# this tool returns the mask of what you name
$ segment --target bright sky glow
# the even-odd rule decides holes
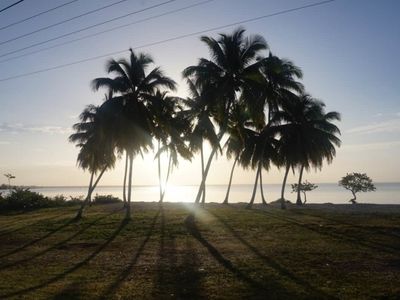
[[[340,124],[343,145],[339,150],[333,164],[318,171],[307,174],[305,179],[315,182],[335,182],[348,171],[366,172],[376,181],[399,181],[400,158],[399,154],[400,138],[400,83],[398,50],[400,46],[400,20],[398,16],[400,2],[396,0],[373,1],[355,0],[338,0],[331,3],[246,24],[247,34],[263,34],[274,54],[293,60],[304,71],[304,83],[309,93],[325,102],[328,109],[341,112],[343,120]],[[89,177],[75,166],[77,149],[66,140],[82,109],[89,104],[101,104],[103,92],[94,93],[88,85],[93,78],[106,75],[104,68],[105,58],[60,69],[0,83],[0,174],[11,173],[16,176],[15,184],[34,185],[86,185]],[[250,0],[246,1],[216,0],[203,5],[45,51],[7,62],[0,62],[0,79],[153,42],[290,8],[312,3],[312,0]],[[151,53],[158,65],[180,84],[178,95],[186,96],[186,87],[181,79],[181,72],[185,67],[196,63],[199,57],[208,57],[207,48],[195,36],[139,50]],[[163,2],[145,0],[137,1],[129,0],[111,8],[0,46],[0,55],[11,51],[137,10]],[[0,42],[7,40],[42,27],[113,2],[114,0],[80,1],[48,14],[0,31]],[[193,0],[178,0],[170,4],[119,20],[40,47],[27,50],[19,54],[46,47],[65,41],[200,2]],[[0,27],[66,2],[62,0],[36,0],[25,2],[0,14]],[[144,158],[138,157],[135,162],[133,182],[138,185],[157,184],[157,167],[153,154],[149,153]],[[191,163],[182,161],[171,177],[171,185],[196,184],[200,181],[200,162],[197,158]],[[220,155],[212,166],[207,182],[214,184],[227,184],[231,163]],[[105,175],[101,185],[118,185],[122,183],[123,165],[122,160],[115,170]],[[254,179],[254,171],[237,170],[233,183],[251,183]],[[281,183],[282,173],[273,168],[264,178],[265,183]],[[231,32],[231,28],[206,34],[214,36],[219,32]],[[13,0],[2,0],[2,6],[10,4]],[[128,52],[114,57],[128,56]],[[6,182],[5,176],[0,182]]]

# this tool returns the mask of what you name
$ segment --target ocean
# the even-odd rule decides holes
[[[322,183],[313,191],[307,193],[307,203],[327,203],[342,204],[347,203],[352,196],[350,192],[339,186],[335,183]],[[361,193],[357,194],[357,202],[362,203],[389,204],[400,204],[400,183],[376,183],[376,192]],[[192,202],[197,194],[198,186],[168,186],[164,201],[175,202]],[[43,187],[30,189],[46,196],[51,196],[60,195],[76,197],[86,195],[87,187],[61,186],[63,187]],[[159,190],[158,186],[133,186],[132,191],[132,201],[138,201],[151,202],[159,200]],[[242,202],[248,202],[252,193],[253,185],[249,184],[237,184],[232,186],[229,201],[233,203]],[[222,202],[225,197],[227,186],[223,185],[207,185],[206,196],[206,202]],[[281,184],[264,184],[264,192],[267,202],[274,201],[280,197]],[[98,186],[93,194],[106,195],[112,195],[122,199],[122,187],[118,186]],[[291,192],[291,187],[287,184],[286,189],[285,198],[294,202],[296,199],[296,194]],[[260,190],[258,189],[256,198],[256,202],[261,202]]]

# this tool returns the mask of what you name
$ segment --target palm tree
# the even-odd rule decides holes
[[[246,208],[251,208],[254,202],[257,188],[258,179],[262,180],[261,173],[262,169],[269,170],[271,164],[276,161],[277,152],[277,141],[275,137],[276,133],[275,128],[267,125],[260,132],[254,131],[254,132],[245,147],[242,158],[242,164],[248,166],[250,165],[253,169],[257,167],[255,183],[253,189],[252,195],[250,200]],[[264,198],[262,203],[266,204]]]
[[[280,124],[276,127],[280,137],[278,151],[280,160],[278,164],[285,167],[285,173],[281,193],[281,207],[285,208],[284,194],[287,176],[290,168],[294,169],[300,165],[300,174],[299,178],[301,184],[303,169],[307,170],[312,166],[316,168],[321,168],[324,158],[330,163],[335,155],[336,151],[335,146],[340,146],[341,142],[337,136],[340,132],[336,125],[332,124],[331,121],[336,120],[340,120],[340,115],[336,112],[325,113],[323,103],[306,94],[296,97],[292,97],[285,105],[283,110],[276,113],[274,117],[274,124]]]
[[[174,90],[176,85],[174,81],[165,75],[159,67],[153,68],[149,73],[147,71],[153,60],[149,55],[141,53],[137,55],[130,48],[130,59],[111,60],[106,63],[107,72],[114,75],[112,78],[97,78],[92,81],[92,85],[95,90],[104,87],[113,92],[122,96],[107,101],[109,106],[117,106],[113,110],[117,112],[114,126],[117,130],[116,131],[117,140],[116,144],[118,148],[127,153],[129,164],[128,187],[126,218],[130,220],[131,214],[131,207],[130,209],[132,186],[132,176],[133,160],[136,155],[145,151],[152,147],[152,135],[154,131],[153,117],[148,109],[149,99],[159,89],[164,88]]]
[[[261,94],[257,97],[253,97],[253,105],[250,106],[252,117],[258,129],[263,127],[270,126],[270,121],[273,114],[278,111],[285,102],[288,97],[293,97],[294,95],[303,91],[304,87],[298,80],[302,78],[302,71],[289,60],[280,58],[274,55],[270,51],[269,56],[263,58],[259,58],[260,65],[260,69],[262,76],[262,84],[255,89],[255,92],[253,88],[253,94]],[[263,168],[261,167],[262,161],[259,161],[259,174],[261,194],[263,203],[266,204],[263,190],[262,175]],[[268,109],[267,120],[265,120],[265,109]],[[247,94],[243,95],[247,98]],[[252,101],[251,97],[248,101]],[[264,141],[259,142],[264,143]]]
[[[211,89],[213,96],[210,112],[214,121],[218,124],[219,130],[217,136],[220,143],[227,129],[228,121],[231,111],[238,101],[240,93],[247,89],[250,90],[256,83],[259,76],[259,63],[256,59],[260,52],[269,48],[263,37],[256,35],[245,38],[244,35],[245,30],[241,28],[237,28],[232,34],[221,34],[217,40],[213,38],[204,36],[200,38],[209,48],[211,59],[201,58],[197,65],[187,67],[183,72],[184,77],[193,79],[196,87]],[[204,174],[196,198],[197,203],[201,196],[212,160],[218,148],[214,147],[211,152],[204,170]]]
[[[227,133],[228,131],[229,136],[224,146],[226,150],[226,155],[228,159],[234,158],[234,160],[230,174],[230,176],[226,194],[223,203],[227,204],[229,200],[229,197],[234,170],[240,158],[240,156],[245,146],[246,140],[250,130],[246,127],[249,122],[249,115],[248,111],[244,109],[244,107],[238,105],[232,110],[232,114],[228,124]]]
[[[160,196],[159,203],[163,202],[169,177],[173,167],[178,165],[178,157],[179,155],[186,159],[190,160],[192,157],[192,153],[186,145],[184,139],[190,126],[189,122],[183,118],[179,112],[182,108],[179,103],[184,101],[180,98],[168,96],[166,92],[162,92],[157,90],[155,95],[148,97],[149,106],[148,108],[153,116],[153,126],[154,130],[153,134],[158,142],[158,150],[156,154],[156,157],[158,161],[158,172],[160,192]],[[166,178],[163,184],[161,177],[161,154],[166,152],[168,156],[168,165]]]
[[[116,158],[113,149],[112,140],[109,135],[106,134],[105,130],[108,125],[104,114],[98,106],[90,105],[80,114],[80,122],[73,125],[73,127],[76,132],[70,135],[69,141],[76,143],[80,150],[77,158],[77,162],[80,167],[85,170],[89,170],[91,175],[90,178],[87,195],[80,208],[76,216],[76,220],[82,217],[83,211],[86,205],[91,202],[91,196],[102,176],[107,169],[114,167]],[[98,172],[97,180],[93,180]]]
[[[211,114],[211,98],[213,100],[212,89],[203,87],[197,88],[191,79],[187,79],[189,89],[190,97],[183,100],[183,104],[187,109],[181,112],[181,117],[192,125],[191,131],[186,133],[189,135],[189,145],[192,153],[196,152],[200,150],[201,162],[201,177],[203,180],[205,175],[204,156],[204,141],[207,141],[213,149],[219,147],[219,141],[215,129],[215,127],[210,116]],[[206,192],[205,185],[205,181],[202,180],[202,203],[205,203],[205,198]],[[197,197],[195,202],[199,203],[201,198]]]

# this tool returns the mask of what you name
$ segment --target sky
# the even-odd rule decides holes
[[[248,19],[318,2],[318,0],[216,0],[205,3],[200,0],[178,0],[44,44],[11,54],[4,54],[89,26],[165,2],[161,0],[128,0],[108,8],[11,41],[7,41],[44,27],[115,2],[117,0],[80,0],[61,8],[19,24],[0,30],[0,174],[11,173],[16,176],[14,184],[48,186],[87,185],[89,175],[76,167],[77,148],[68,142],[68,137],[79,114],[87,104],[101,104],[105,91],[93,92],[89,86],[93,78],[105,76],[105,63],[108,58],[128,57],[128,49]],[[258,20],[242,25],[248,34],[262,34],[274,54],[291,60],[304,71],[303,82],[309,94],[325,102],[328,111],[339,111],[343,120],[337,124],[341,130],[342,147],[338,148],[336,157],[331,165],[325,164],[321,171],[312,170],[303,176],[311,182],[336,182],[348,172],[366,172],[375,182],[400,182],[400,78],[399,74],[400,22],[398,15],[400,2],[396,0],[337,0],[326,4]],[[167,74],[179,83],[178,96],[187,96],[187,88],[180,74],[185,67],[195,64],[200,57],[209,57],[207,49],[197,35],[138,49],[151,55]],[[0,14],[0,28],[66,2],[67,0],[26,0]],[[157,185],[157,166],[152,152],[134,160],[133,185]],[[174,170],[170,180],[174,184],[198,184],[200,180],[200,161],[197,157],[190,162],[181,161],[178,169]],[[232,162],[219,155],[211,167],[207,184],[227,184]],[[8,80],[3,79],[118,51],[121,53],[62,68]],[[9,60],[16,56],[59,44],[118,26],[137,22],[129,26],[26,56]],[[118,185],[122,183],[123,161],[105,175],[100,185]],[[237,169],[232,183],[253,183],[255,171]],[[278,183],[282,181],[283,172],[273,168],[264,172],[264,183]],[[198,6],[145,21],[138,21],[197,3]],[[230,33],[235,26],[205,33],[216,38],[219,32]],[[0,9],[14,3],[14,0],[0,0]],[[287,182],[296,182],[292,173]],[[2,176],[1,183],[7,179]]]

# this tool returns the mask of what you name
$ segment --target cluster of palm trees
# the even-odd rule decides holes
[[[339,129],[332,122],[341,118],[337,112],[325,112],[324,103],[307,95],[300,81],[303,72],[291,62],[271,54],[263,55],[269,48],[263,37],[256,35],[246,37],[244,29],[238,28],[231,34],[220,34],[217,39],[205,36],[201,38],[210,51],[210,59],[200,58],[197,64],[186,68],[183,73],[189,88],[190,96],[184,99],[169,95],[176,89],[176,83],[164,74],[159,67],[151,68],[153,61],[147,54],[131,52],[129,60],[124,59],[107,61],[106,68],[111,77],[97,78],[91,83],[94,90],[105,88],[107,92],[104,103],[99,106],[88,106],[80,116],[80,122],[74,125],[75,133],[70,136],[70,140],[79,146],[78,164],[91,172],[88,195],[78,215],[80,218],[85,205],[90,203],[91,194],[105,171],[113,167],[117,159],[125,155],[125,172],[123,182],[123,198],[126,209],[126,217],[130,218],[133,161],[135,157],[156,148],[160,190],[160,203],[164,198],[166,184],[173,167],[178,164],[178,156],[189,160],[200,151],[201,161],[201,181],[194,203],[205,203],[206,181],[214,156],[219,152],[226,153],[228,159],[234,159],[226,196],[224,203],[228,203],[229,195],[234,169],[238,165],[256,170],[254,187],[249,207],[253,204],[259,181],[264,204],[266,203],[262,188],[262,172],[274,165],[285,170],[281,195],[281,207],[285,208],[284,191],[289,170],[299,170],[299,185],[302,179],[304,169],[321,168],[324,161],[330,163],[335,155],[335,147],[340,146]],[[165,178],[161,176],[161,155],[167,155],[169,163]],[[204,157],[204,143],[212,146],[208,158]],[[297,203],[302,204],[299,192]]]

